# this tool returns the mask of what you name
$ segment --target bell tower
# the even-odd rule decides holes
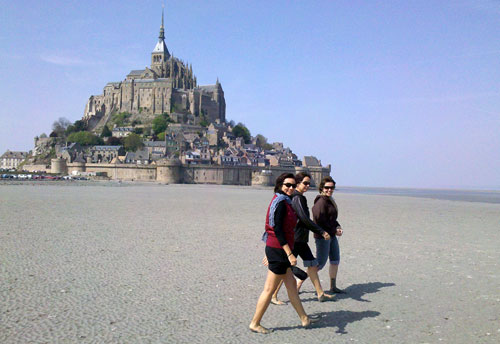
[[[165,43],[164,22],[164,10],[162,7],[162,18],[158,42],[155,47],[152,53],[151,58],[151,69],[157,72],[160,77],[165,77],[165,69],[166,61],[170,58],[170,54]]]

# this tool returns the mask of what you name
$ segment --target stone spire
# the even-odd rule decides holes
[[[164,11],[162,8],[162,20],[160,30],[158,43],[156,45],[152,53],[153,54],[159,54],[163,55],[162,62],[168,60],[166,59],[170,58],[170,54],[165,43],[164,21]]]
[[[162,19],[161,23],[159,39],[160,41],[164,41],[165,36],[164,35],[164,5],[162,5]]]

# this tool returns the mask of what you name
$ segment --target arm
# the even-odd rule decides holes
[[[324,236],[325,231],[310,219],[306,201],[305,197],[301,195],[298,195],[292,198],[292,206],[301,222],[310,230],[315,233],[319,235]]]
[[[318,225],[323,228],[325,227],[329,228],[328,227],[326,223],[326,227],[324,222],[325,214],[325,203],[323,199],[319,199],[314,205],[312,209],[314,222]]]
[[[275,225],[274,228],[274,232],[281,246],[283,247],[288,244],[287,243],[284,231],[283,230],[283,224],[286,214],[286,207],[284,203],[284,200],[277,205],[275,213],[274,216],[274,221]],[[288,251],[287,254],[289,253]]]
[[[274,220],[275,224],[274,229],[275,234],[279,242],[286,254],[291,265],[294,266],[296,265],[296,257],[292,253],[292,251],[287,243],[283,229],[283,224],[286,214],[286,207],[283,201],[278,204],[275,212],[275,216]]]

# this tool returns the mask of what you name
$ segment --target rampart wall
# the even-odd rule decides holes
[[[74,172],[96,172],[105,173],[109,178],[114,180],[135,181],[155,181],[167,183],[207,184],[230,185],[253,185],[268,186],[273,185],[275,180],[280,174],[285,172],[294,173],[305,171],[309,172],[313,178],[313,183],[318,182],[322,177],[330,174],[330,166],[326,167],[312,167],[308,168],[300,167],[292,167],[288,168],[280,167],[232,166],[200,165],[183,165],[176,161],[169,161],[163,164],[153,165],[119,164],[77,163],[67,163],[67,171],[70,175]]]

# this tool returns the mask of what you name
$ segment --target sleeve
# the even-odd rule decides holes
[[[304,224],[306,228],[319,235],[323,235],[325,231],[311,220],[309,215],[309,211],[307,205],[305,197],[300,195],[298,195],[292,198],[292,206],[297,214],[300,221]]]
[[[313,209],[313,217],[314,221],[318,226],[323,227],[327,227],[324,222],[325,218],[324,213],[325,215],[325,205],[323,199],[319,199],[314,205],[312,211]]]
[[[286,216],[286,207],[284,203],[286,201],[281,201],[278,205],[275,212],[274,217],[274,224],[275,222],[274,231],[276,236],[281,246],[283,246],[287,244],[287,242],[283,228],[283,224]]]

